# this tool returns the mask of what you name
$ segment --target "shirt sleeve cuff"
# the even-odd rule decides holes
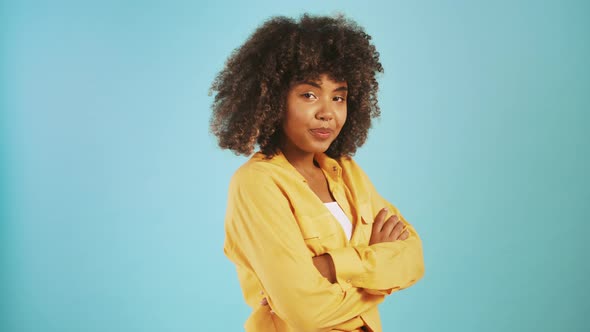
[[[346,290],[356,285],[363,280],[364,270],[363,263],[354,247],[345,247],[345,248],[341,248],[328,252],[332,259],[334,265],[336,277],[339,284]]]

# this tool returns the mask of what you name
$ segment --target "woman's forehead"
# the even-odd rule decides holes
[[[305,75],[301,78],[293,81],[291,85],[292,86],[303,84],[307,84],[314,83],[310,85],[317,85],[321,86],[324,81],[329,81],[336,84],[347,85],[346,79],[335,77],[333,74],[325,72],[326,73],[317,73]]]

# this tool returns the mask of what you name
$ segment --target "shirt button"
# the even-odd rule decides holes
[[[347,279],[346,281],[347,283],[351,283],[351,279]]]

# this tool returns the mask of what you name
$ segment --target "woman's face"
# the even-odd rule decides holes
[[[308,81],[295,84],[288,91],[285,117],[282,124],[284,136],[284,143],[282,147],[284,153],[296,153],[300,154],[325,152],[338,135],[346,120],[347,114],[347,83],[333,81],[326,75],[321,75],[317,81]]]

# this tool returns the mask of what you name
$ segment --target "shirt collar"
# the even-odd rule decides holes
[[[314,157],[317,162],[326,175],[330,176],[334,181],[341,177],[342,169],[338,161],[330,157],[324,153],[320,152],[315,154]],[[289,162],[285,156],[279,148],[276,154],[270,159],[266,159],[269,162],[294,171],[296,173],[303,179],[303,177]],[[257,152],[253,157],[253,159],[260,160],[264,160],[266,156],[261,152]]]

